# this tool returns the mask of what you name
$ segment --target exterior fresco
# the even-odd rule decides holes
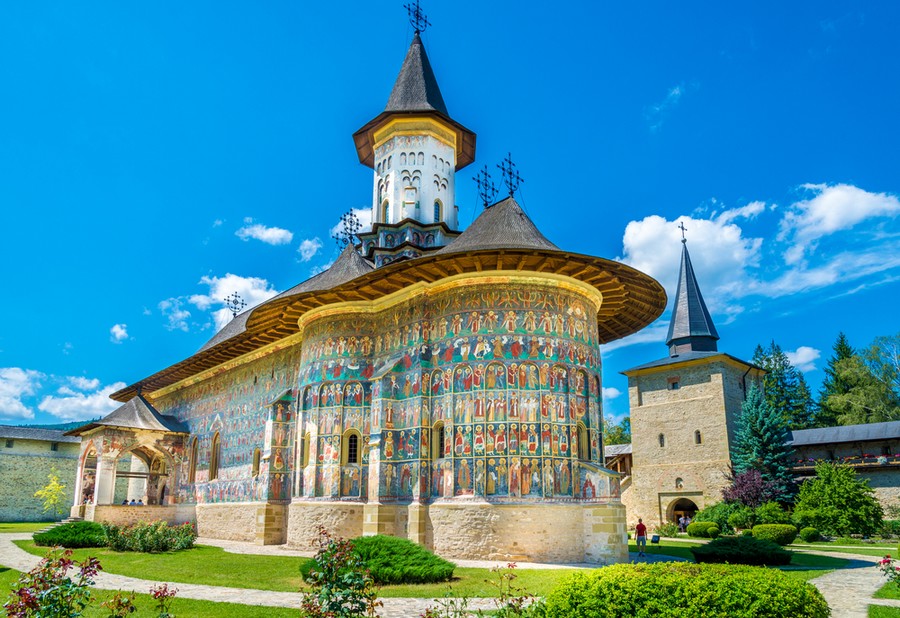
[[[514,286],[480,283],[414,298],[374,315],[343,315],[315,317],[305,328],[299,383],[303,396],[301,445],[309,444],[308,462],[293,491],[296,498],[366,500],[376,494],[380,503],[441,500],[474,495],[492,502],[605,500],[618,494],[617,481],[600,471],[600,427],[600,364],[594,302],[574,291],[536,282]],[[364,446],[360,465],[342,464],[340,452],[348,431],[358,431]]]

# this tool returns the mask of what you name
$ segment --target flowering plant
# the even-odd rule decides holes
[[[897,566],[889,554],[885,556],[885,557],[877,562],[876,566],[889,581],[900,586],[900,566]]]
[[[35,616],[64,616],[68,618],[80,616],[91,600],[90,586],[94,583],[93,579],[102,568],[97,558],[90,557],[77,564],[72,558],[72,549],[67,549],[63,551],[53,550],[31,571],[22,575],[12,588],[9,599],[4,606],[8,617],[25,618]],[[77,573],[71,578],[68,573],[72,567],[77,567]]]
[[[157,586],[150,587],[150,594],[157,602],[158,618],[175,618],[175,616],[171,611],[171,606],[178,589],[173,587],[171,589],[166,582]]]

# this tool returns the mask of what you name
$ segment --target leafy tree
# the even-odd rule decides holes
[[[793,366],[785,353],[779,345],[772,341],[767,349],[758,344],[753,357],[753,362],[767,371],[763,379],[764,395],[769,405],[780,414],[791,429],[805,429],[813,426],[815,409],[810,390],[802,373]]]
[[[876,378],[884,383],[893,392],[895,399],[900,399],[900,333],[892,336],[877,337],[872,344],[866,351],[866,361]]]
[[[64,512],[65,494],[66,485],[59,483],[60,478],[56,469],[52,467],[48,477],[48,484],[35,492],[34,497],[38,498],[43,501],[43,512],[52,511],[54,515],[59,516]]]
[[[631,433],[630,416],[626,416],[617,424],[613,424],[608,418],[604,418],[604,429],[603,427],[604,442],[606,445],[627,444],[632,442]]]
[[[826,401],[828,407],[835,412],[838,422],[844,425],[880,422],[900,419],[900,402],[886,379],[879,379],[862,357],[855,355],[835,363],[835,375],[849,387],[846,392],[831,394]]]
[[[770,483],[771,497],[780,502],[790,502],[796,491],[792,473],[792,450],[788,443],[789,436],[784,418],[765,399],[754,383],[748,391],[747,397],[743,404],[732,456],[734,472],[739,475],[752,470],[758,470],[763,481]]]
[[[856,472],[849,466],[823,462],[816,465],[816,476],[804,482],[800,487],[799,495],[795,506],[794,519],[801,527],[811,526],[826,534],[844,536],[852,534],[870,535],[878,531],[882,525],[883,511],[867,479],[863,480],[856,479]]]
[[[833,353],[824,369],[825,376],[818,397],[815,423],[817,427],[825,427],[837,425],[839,412],[828,401],[829,397],[847,394],[852,386],[846,382],[838,372],[837,363],[853,357],[856,353],[845,334],[841,331],[832,347]]]
[[[774,483],[764,480],[759,470],[751,469],[740,474],[734,475],[731,486],[723,490],[723,499],[730,503],[739,503],[753,509],[765,503],[772,501],[777,497]]]

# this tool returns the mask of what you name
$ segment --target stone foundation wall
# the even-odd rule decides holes
[[[0,445],[0,478],[5,479],[0,485],[0,521],[53,521],[64,517],[68,508],[73,502],[74,480],[76,475],[79,444],[67,443],[59,443],[58,451],[51,451],[49,442],[22,440],[15,440],[12,447],[8,449]],[[47,485],[49,472],[55,468],[62,484],[65,485],[65,494],[61,502],[62,514],[44,512],[42,500],[33,496],[36,491]]]
[[[884,509],[890,506],[900,506],[900,470],[892,468],[881,470],[857,470],[857,476],[859,480],[868,479],[870,487],[875,490],[876,496]]]
[[[130,526],[142,522],[148,523],[162,520],[172,525],[178,525],[195,520],[194,505],[164,506],[133,506],[111,505],[83,505],[83,516],[87,521],[106,522],[121,526]]]
[[[315,550],[318,536],[318,525],[324,526],[333,535],[345,538],[351,538],[363,535],[363,522],[365,505],[360,503],[340,502],[309,502],[295,501],[288,507],[287,520],[287,542],[289,546],[305,550]]]
[[[265,507],[266,503],[254,502],[247,503],[235,503],[201,504],[196,505],[196,513],[197,531],[199,536],[227,540],[250,542],[257,542],[257,529],[258,511],[260,507]]]

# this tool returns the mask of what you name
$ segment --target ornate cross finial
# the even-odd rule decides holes
[[[682,220],[677,227],[681,230],[682,236],[682,243],[686,244],[686,241],[685,232],[687,229],[684,225]]]
[[[340,248],[344,248],[349,244],[355,244],[359,243],[358,234],[361,230],[362,226],[356,214],[351,210],[342,215],[340,219],[340,228],[332,237]]]
[[[233,292],[232,294],[224,299],[227,308],[231,310],[234,318],[246,306],[246,302],[242,298],[237,292]]]
[[[410,3],[403,6],[408,12],[409,21],[417,34],[424,32],[427,27],[431,25],[425,14],[421,9],[419,4],[419,0],[416,0],[415,4]]]
[[[488,166],[486,164],[480,172],[473,178],[478,189],[478,194],[483,204],[483,208],[487,208],[495,201],[498,190],[494,184],[488,170]]]
[[[508,153],[508,157],[496,166],[500,169],[503,177],[503,180],[507,187],[510,196],[511,198],[524,180],[519,174],[511,158],[511,153]]]

